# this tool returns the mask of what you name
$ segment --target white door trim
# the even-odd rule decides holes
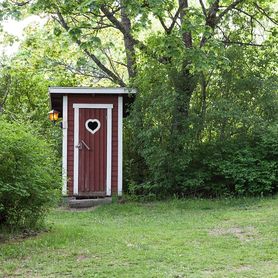
[[[118,98],[118,196],[122,196],[122,175],[123,177],[122,170],[123,150],[123,134],[122,136],[123,130],[123,98],[124,97],[120,96]]]
[[[91,109],[95,108],[102,109],[107,109],[107,156],[106,187],[106,195],[109,196],[111,195],[111,187],[112,165],[112,112],[113,104],[94,104],[78,103],[73,104],[74,112],[74,167],[73,190],[73,194],[78,196],[78,180],[79,172],[79,149],[76,147],[79,143],[79,108],[87,108]]]
[[[73,103],[73,108],[96,108],[111,109],[113,108],[113,104],[93,104],[79,103],[75,103],[74,105]]]
[[[73,189],[73,193],[74,195],[78,195],[78,183],[79,165],[79,149],[76,147],[79,143],[79,108],[74,108],[74,168]]]
[[[62,155],[62,184],[63,182],[62,190],[62,194],[63,196],[67,196],[67,149],[68,123],[68,96],[63,96],[63,112],[62,110],[63,116],[63,120],[62,124],[63,132],[63,136]]]

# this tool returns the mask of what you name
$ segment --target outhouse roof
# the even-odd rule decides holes
[[[61,114],[62,112],[63,99],[63,95],[73,94],[82,95],[90,94],[111,95],[122,95],[125,97],[123,98],[128,98],[128,95],[137,93],[135,89],[128,88],[122,87],[111,88],[113,87],[106,88],[78,87],[49,87],[49,90],[51,109],[58,110]]]
[[[49,93],[52,94],[132,94],[136,93],[136,90],[134,89],[122,87],[113,88],[113,87],[104,88],[80,87],[49,87]]]

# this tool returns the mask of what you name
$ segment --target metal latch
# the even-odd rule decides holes
[[[81,140],[78,145],[74,146],[80,150],[82,149],[82,145],[83,145],[88,149],[86,150],[90,150],[90,147],[83,141],[85,140]]]

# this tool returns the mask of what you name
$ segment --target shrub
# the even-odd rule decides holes
[[[34,228],[41,224],[48,209],[51,204],[56,198],[59,185],[59,178],[56,160],[52,150],[44,140],[36,135],[31,130],[31,126],[25,126],[14,123],[8,123],[0,119],[0,213],[0,227],[6,226],[13,230],[18,229]]]
[[[278,192],[278,131],[277,127],[271,127],[258,131],[254,131],[254,134],[248,138],[239,140],[239,138],[223,142],[216,142],[204,146],[199,152],[197,158],[198,162],[194,168],[192,163],[188,169],[191,179],[187,179],[184,185],[188,186],[191,182],[193,185],[191,189],[195,188],[196,192],[202,192],[203,195],[223,195],[227,194],[231,195],[266,195],[273,194]],[[194,183],[194,178],[198,177],[200,173],[206,173],[200,181]]]
[[[128,189],[130,194],[141,195],[148,196],[154,194],[161,197],[169,195],[209,197],[230,196],[262,196],[278,193],[278,127],[270,127],[255,131],[249,137],[239,138],[235,138],[223,141],[215,141],[203,144],[190,153],[190,159],[188,159],[188,153],[180,154],[181,160],[183,154],[185,163],[180,165],[180,169],[175,177],[176,183],[174,186],[167,186],[167,177],[165,177],[164,182],[158,182],[154,174],[151,182],[142,183],[135,185],[131,183]],[[177,165],[177,160],[174,164]]]

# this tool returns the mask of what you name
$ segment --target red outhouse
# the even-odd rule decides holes
[[[135,92],[124,88],[92,88],[82,87],[78,88],[50,87],[49,91],[52,109],[57,110],[62,118],[63,138],[62,164],[63,166],[63,196],[90,197],[95,197],[117,195],[122,195],[122,140],[124,99],[129,94]]]

